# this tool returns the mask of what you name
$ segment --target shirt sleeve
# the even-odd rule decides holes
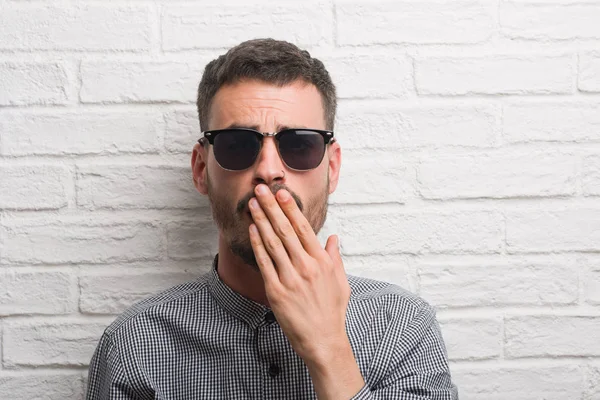
[[[105,333],[101,338],[93,356],[89,367],[86,400],[141,400],[147,398],[137,395],[134,389],[128,380],[117,348]]]
[[[413,319],[395,341],[392,353],[393,358],[389,369],[382,380],[371,386],[365,377],[366,384],[349,400],[375,400],[392,399],[407,400],[458,400],[458,389],[451,381],[447,355],[440,328],[435,316],[435,311],[427,304]]]

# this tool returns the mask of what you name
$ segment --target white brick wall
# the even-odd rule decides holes
[[[545,55],[535,56],[526,55],[520,56],[503,56],[467,57],[418,57],[415,61],[415,81],[417,93],[421,95],[441,95],[454,96],[458,95],[533,94],[569,94],[574,92],[573,75],[575,60],[572,55],[549,56]]]
[[[347,272],[389,281],[418,293],[436,307],[462,400],[600,400],[600,89],[600,0],[490,0],[432,1],[344,0],[225,2],[181,0],[51,1],[0,0],[0,399],[82,399],[86,380],[86,367],[103,328],[130,303],[208,270],[217,245],[207,201],[194,191],[189,170],[189,153],[200,133],[193,99],[204,65],[227,48],[249,38],[269,36],[296,42],[324,61],[333,75],[340,97],[336,131],[342,145],[344,162],[339,190],[331,198],[330,214],[322,235],[340,233]]]

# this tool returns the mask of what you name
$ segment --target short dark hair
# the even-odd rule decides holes
[[[241,43],[207,64],[198,88],[197,107],[201,131],[208,130],[210,109],[214,96],[223,85],[236,83],[243,80],[257,80],[276,85],[281,87],[300,79],[315,86],[321,94],[326,129],[333,130],[337,104],[336,89],[328,72],[321,61],[310,56],[309,52],[301,49],[291,43],[270,38],[249,40]]]

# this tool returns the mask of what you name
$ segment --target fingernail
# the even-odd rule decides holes
[[[262,185],[258,185],[257,189],[258,193],[263,195],[267,193],[267,189],[266,186],[261,184]]]
[[[251,198],[249,202],[249,207],[253,209],[257,207],[257,200],[255,198]]]

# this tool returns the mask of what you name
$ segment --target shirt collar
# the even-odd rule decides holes
[[[211,295],[220,306],[235,317],[245,322],[253,328],[256,328],[265,321],[265,315],[271,311],[268,307],[245,297],[233,290],[221,280],[217,272],[218,266],[218,253],[214,259],[208,281],[208,287]]]

